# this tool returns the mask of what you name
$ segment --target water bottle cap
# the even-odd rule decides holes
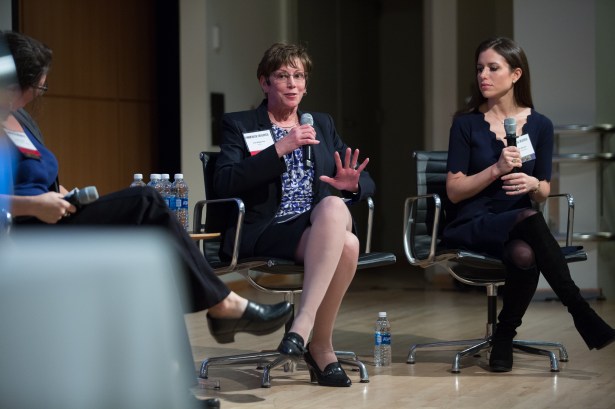
[[[183,179],[183,174],[181,173],[177,173],[174,175],[174,179]]]
[[[378,314],[379,318],[385,318],[387,317],[387,313],[385,312],[379,312]]]
[[[157,180],[161,179],[161,175],[159,174],[151,174],[150,176],[150,180]]]
[[[168,174],[163,174],[165,173],[161,174],[162,179],[167,179],[167,181],[170,177],[170,175]]]
[[[139,179],[139,180],[143,179],[143,175],[140,173],[136,173],[133,175],[134,179]]]

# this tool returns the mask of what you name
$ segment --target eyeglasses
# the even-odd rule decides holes
[[[41,96],[45,94],[48,90],[48,86],[46,82],[45,84],[41,85],[36,85],[31,87],[38,90],[39,90],[39,96]]]
[[[302,72],[297,72],[293,74],[291,74],[287,72],[276,72],[278,73],[274,73],[270,76],[272,76],[275,82],[280,83],[284,83],[284,82],[288,83],[291,78],[296,82],[305,82],[307,78],[307,74],[306,74]]]

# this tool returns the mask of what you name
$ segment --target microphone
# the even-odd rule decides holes
[[[303,145],[302,149],[303,151],[304,166],[307,168],[313,168],[313,150],[311,145]],[[312,115],[308,113],[303,113],[300,118],[300,124],[303,125],[307,124],[313,127],[314,121]]]
[[[505,136],[507,143],[508,146],[517,146],[516,143],[516,119],[512,117],[509,117],[504,119],[504,125],[506,136]]]
[[[514,117],[510,117],[504,119],[505,136],[508,146],[517,146],[516,141],[517,137],[516,132],[516,120]],[[511,173],[519,172],[519,168],[514,167],[511,171]]]
[[[75,188],[68,193],[64,198],[68,202],[77,207],[80,207],[91,203],[98,199],[99,197],[96,187],[92,186],[89,186],[82,189]]]

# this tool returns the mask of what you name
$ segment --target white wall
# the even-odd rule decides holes
[[[226,112],[248,109],[260,103],[262,96],[256,77],[256,68],[266,48],[278,41],[292,40],[295,0],[180,0],[180,43],[181,159],[182,171],[190,189],[190,211],[191,217],[194,203],[205,197],[201,163],[198,156],[200,151],[219,149],[212,145],[210,105],[210,92],[220,92],[225,94]],[[214,49],[212,30],[214,26],[218,27],[219,48]]]
[[[594,124],[596,119],[596,98],[595,13],[595,0],[514,0],[514,39],[524,48],[530,63],[534,102],[538,110],[549,117],[556,124]]]
[[[597,39],[600,34],[605,42],[604,32],[600,33],[596,30],[597,12],[597,0],[514,0],[514,36],[527,53],[531,68],[533,97],[537,110],[549,116],[555,125],[580,124],[595,124],[598,119],[598,92],[614,92],[605,88],[605,83],[598,80]],[[601,165],[595,162],[575,162],[560,165],[557,191],[572,193],[575,198],[575,232],[600,232],[599,200],[604,191],[597,183],[600,179]],[[610,274],[599,267],[600,254],[598,242],[578,242],[588,251],[588,261],[571,265],[571,272],[579,287],[587,289],[600,288],[607,297],[615,295],[615,288],[599,278],[601,274]],[[559,137],[559,153],[590,153],[600,151],[597,135],[578,134]],[[549,287],[542,278],[539,287]]]
[[[206,0],[206,15],[207,39],[206,46],[207,82],[210,92],[224,93],[226,112],[230,112],[249,109],[258,106],[263,97],[256,75],[257,65],[266,49],[275,42],[289,41],[286,23],[288,16],[288,2],[279,0]]]

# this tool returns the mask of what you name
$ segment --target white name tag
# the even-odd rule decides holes
[[[528,134],[518,136],[516,143],[521,155],[521,159],[523,163],[532,160],[536,159],[535,152]]]
[[[244,133],[243,136],[252,157],[268,147],[274,144],[274,139],[271,130],[263,130],[259,131]]]
[[[5,133],[11,140],[16,147],[26,156],[37,159],[41,157],[40,153],[24,132],[11,130],[5,128]]]

